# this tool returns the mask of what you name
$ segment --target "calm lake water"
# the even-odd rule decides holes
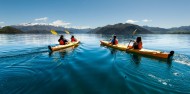
[[[70,48],[63,51],[59,51],[49,54],[47,47],[49,45],[55,45],[59,43],[57,41],[60,36],[50,35],[29,35],[25,34],[17,35],[6,35],[0,34],[0,94],[135,94],[154,94],[190,93],[190,35],[169,35],[171,34],[161,35],[157,34],[139,35],[133,37],[142,36],[143,46],[145,48],[164,51],[168,52],[174,49],[175,53],[173,60],[169,62],[162,60],[132,54],[101,46],[99,40],[110,40],[112,35],[78,34],[74,36],[82,41],[79,46],[74,49]],[[133,39],[129,36],[124,36],[118,36],[119,42],[127,45],[130,39]],[[70,35],[66,35],[66,39],[70,39]]]

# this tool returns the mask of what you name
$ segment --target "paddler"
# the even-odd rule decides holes
[[[144,48],[143,47],[142,44],[143,46],[142,42],[141,37],[137,37],[136,39],[137,40],[132,42],[134,42],[132,47],[129,46],[129,48],[140,49]],[[131,41],[132,41],[132,40],[131,39]]]
[[[118,43],[118,38],[117,40],[116,35],[114,35],[112,40],[110,44],[115,45],[119,44]]]
[[[71,42],[77,42],[77,40],[72,34],[71,38]]]
[[[65,36],[61,35],[59,41],[58,39],[59,45],[64,45],[68,43],[68,41],[63,37]]]

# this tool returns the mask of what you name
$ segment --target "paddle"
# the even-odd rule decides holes
[[[135,34],[137,30],[136,28],[134,32],[133,30],[132,39]]]
[[[54,35],[58,35],[58,33],[54,30],[53,29],[49,31]],[[70,32],[66,30],[64,31],[68,34],[70,34]]]
[[[55,35],[59,35],[58,34],[55,30],[51,30],[50,32]]]
[[[59,35],[58,34],[55,30],[52,29],[50,32],[55,35]],[[70,32],[68,30],[64,30],[65,33],[70,35]]]
[[[111,38],[110,39],[111,41],[112,39],[115,34],[112,34]]]
[[[133,32],[132,37],[133,39],[134,34],[135,34],[137,30],[136,28]],[[132,40],[131,39],[127,47],[128,48]]]
[[[54,30],[53,29],[49,31],[54,35],[58,35],[58,33]],[[48,48],[50,52],[49,55],[53,54],[52,53],[52,49],[50,45],[49,44]]]
[[[68,30],[64,30],[66,34],[69,34],[70,36],[70,32]]]

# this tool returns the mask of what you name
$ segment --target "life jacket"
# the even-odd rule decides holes
[[[140,43],[135,43],[133,47],[135,48],[133,49],[142,49],[142,42],[138,42]]]
[[[60,40],[59,43],[61,45],[65,45],[65,42],[62,40]]]
[[[142,42],[139,42],[138,45],[138,49],[142,49],[143,47],[142,46]]]
[[[114,45],[117,45],[118,44],[118,40],[116,38],[114,41],[114,39],[110,42]]]
[[[71,42],[76,42],[77,40],[75,38],[71,38]]]
[[[119,44],[118,43],[118,40],[116,38],[115,40],[115,45]]]

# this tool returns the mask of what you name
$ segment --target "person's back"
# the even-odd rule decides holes
[[[76,37],[75,39],[73,35],[71,38],[71,42],[76,42],[77,41]]]
[[[59,45],[65,45],[68,41],[62,36],[64,35],[61,35],[59,41],[58,39]]]
[[[112,45],[117,45],[118,43],[118,39],[117,41],[116,36],[114,36],[111,42]]]
[[[137,37],[136,42],[134,42],[133,47],[135,49],[142,49],[142,44],[143,46],[142,42],[141,37]]]

